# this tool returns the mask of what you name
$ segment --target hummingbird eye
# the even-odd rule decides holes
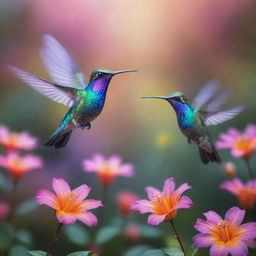
[[[98,72],[96,78],[103,77],[104,73],[100,72]]]

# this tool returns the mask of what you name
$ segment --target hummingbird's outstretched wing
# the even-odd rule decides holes
[[[43,35],[43,46],[41,50],[41,56],[47,70],[50,76],[54,82],[60,85],[68,87],[73,87],[78,89],[82,89],[86,86],[85,77],[76,64],[74,60],[70,55],[65,49],[56,39],[49,35]]]
[[[204,111],[209,112],[215,112],[219,110],[221,106],[225,103],[232,94],[235,91],[231,88],[228,88],[223,90],[213,97],[212,98],[207,104],[204,109]]]
[[[218,89],[219,85],[219,82],[216,80],[211,80],[199,91],[191,105],[193,109],[198,110],[202,109],[213,97],[216,93]]]
[[[34,89],[52,100],[65,105],[69,107],[71,107],[76,97],[76,90],[78,89],[73,88],[56,85],[35,76],[27,72],[15,67],[11,66],[8,67],[21,79],[21,80],[29,85]]]
[[[206,112],[208,111],[202,112],[202,118],[206,126],[216,125],[231,119],[238,114],[244,110],[247,106],[245,105],[238,105],[238,106],[225,110],[217,112]]]

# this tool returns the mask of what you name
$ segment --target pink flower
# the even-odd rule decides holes
[[[124,191],[117,194],[117,200],[120,212],[125,216],[129,215],[132,211],[131,207],[133,203],[137,200],[138,200],[138,196],[133,193],[129,191]]]
[[[233,194],[237,197],[242,208],[247,209],[251,209],[254,207],[256,200],[256,180],[251,180],[246,183],[244,183],[239,179],[237,178],[230,181],[227,181],[221,184],[220,187],[221,188],[228,191]]]
[[[0,202],[0,221],[5,219],[8,214],[10,210],[10,208],[8,204],[3,202]]]
[[[21,156],[18,153],[14,152],[10,152],[5,156],[0,156],[0,166],[1,166],[5,168],[9,171],[10,175],[14,181],[18,181],[23,175],[32,170],[41,168],[43,164],[41,158],[33,155],[29,155]]]
[[[193,237],[193,241],[195,246],[199,248],[206,247],[210,247],[210,256],[227,256],[229,253],[234,256],[244,256],[248,255],[248,249],[246,243],[247,240],[251,240],[256,238],[256,222],[251,222],[241,225],[245,215],[245,211],[240,209],[237,207],[233,207],[226,212],[224,220],[214,211],[209,211],[203,214],[207,220],[198,219],[194,227],[197,230],[201,233]]]
[[[89,226],[93,226],[97,224],[97,219],[95,215],[88,211],[98,207],[103,206],[101,201],[92,199],[88,200],[83,200],[89,195],[90,189],[86,184],[82,185],[73,190],[71,190],[68,184],[64,179],[60,178],[58,179],[54,178],[52,182],[52,186],[56,194],[56,195],[51,192],[47,190],[39,190],[36,196],[36,201],[40,204],[44,204],[49,206],[54,209],[55,209],[57,218],[60,223],[67,224],[71,224],[78,220],[84,223]]]
[[[120,156],[116,155],[112,155],[107,159],[106,160],[102,154],[96,154],[91,158],[93,159],[84,160],[82,164],[85,172],[96,172],[102,186],[107,187],[111,185],[113,183],[117,176],[122,176],[129,177],[133,176],[133,165],[128,163],[124,164],[122,164],[122,160]]]
[[[37,140],[36,138],[31,136],[26,132],[16,133],[10,132],[8,128],[6,126],[0,125],[0,144],[4,147],[6,151],[15,151],[23,149],[26,150],[33,150],[37,145]]]
[[[154,226],[158,225],[164,221],[169,221],[173,219],[176,215],[178,209],[183,208],[190,208],[192,204],[192,200],[186,196],[182,196],[182,193],[191,188],[187,183],[182,184],[179,188],[175,190],[175,184],[173,178],[167,178],[164,183],[163,191],[161,191],[152,187],[146,187],[147,194],[150,200],[138,200],[133,204],[132,209],[137,211],[142,214],[148,212],[152,213],[148,218],[148,224]]]
[[[227,148],[231,148],[231,155],[236,158],[240,158],[249,159],[253,153],[256,148],[256,126],[251,124],[246,127],[246,128],[244,132],[242,133],[234,128],[230,128],[225,135],[223,132],[220,136],[221,140],[216,142],[216,147],[220,149]]]

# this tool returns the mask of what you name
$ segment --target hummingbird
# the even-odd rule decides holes
[[[176,113],[178,125],[182,133],[186,137],[189,144],[193,143],[198,145],[201,160],[204,164],[208,164],[210,162],[214,162],[221,163],[221,159],[213,143],[210,135],[207,126],[216,125],[231,119],[242,111],[247,107],[244,105],[239,105],[232,108],[220,111],[220,108],[226,101],[231,94],[230,88],[218,93],[219,83],[215,79],[209,82],[200,90],[191,104],[188,102],[187,98],[183,92],[175,92],[165,96],[147,96],[141,98],[147,98],[162,99],[169,102]]]
[[[40,93],[54,101],[55,101],[69,107],[68,111],[53,134],[44,144],[44,146],[59,148],[65,147],[74,129],[78,128],[85,129],[83,128],[91,129],[91,122],[102,112],[104,105],[109,84],[113,76],[128,72],[136,72],[136,70],[111,71],[104,68],[98,68],[92,71],[88,85],[85,81],[85,77],[77,65],[74,59],[62,45],[53,37],[49,35],[43,35],[43,45],[41,51],[41,56],[44,64],[53,82],[50,82],[27,72],[16,67],[9,66],[13,73],[24,82]]]

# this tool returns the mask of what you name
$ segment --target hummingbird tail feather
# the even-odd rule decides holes
[[[69,140],[70,137],[72,133],[72,131],[70,131],[64,134],[56,133],[58,134],[53,134],[43,146],[48,147],[54,147],[56,149],[60,148],[65,147],[65,146]]]
[[[201,160],[204,164],[208,164],[210,162],[214,162],[221,163],[221,159],[217,151],[213,145],[212,146],[212,152],[210,153],[204,149],[200,147],[198,147],[199,149],[200,156]]]

